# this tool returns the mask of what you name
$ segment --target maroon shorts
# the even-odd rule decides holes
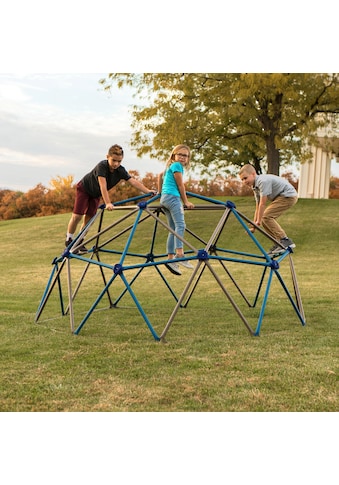
[[[76,189],[76,197],[73,210],[74,214],[82,215],[86,215],[92,218],[96,213],[100,202],[100,198],[94,198],[89,195],[84,189],[82,182],[78,182]]]

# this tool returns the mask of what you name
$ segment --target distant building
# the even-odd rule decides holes
[[[319,130],[317,138],[320,145],[311,147],[311,151],[313,156],[311,161],[300,164],[300,172],[298,188],[298,194],[300,198],[329,199],[329,194],[331,167],[331,160],[335,159],[339,164],[339,130],[334,130],[327,127]]]

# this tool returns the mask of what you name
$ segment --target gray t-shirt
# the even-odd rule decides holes
[[[287,197],[293,197],[297,196],[297,192],[293,186],[285,179],[276,175],[270,174],[264,174],[256,176],[254,185],[253,189],[255,198],[258,203],[261,196],[266,196],[272,202],[276,197],[280,196]]]

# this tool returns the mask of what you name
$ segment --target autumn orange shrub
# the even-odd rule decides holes
[[[5,220],[32,217],[36,217],[71,212],[73,208],[76,188],[71,175],[65,178],[59,177],[50,181],[51,188],[47,188],[40,184],[25,193],[18,191],[13,191],[6,189],[0,191],[0,220]],[[223,177],[218,175],[211,179],[203,178],[199,180],[189,178],[185,185],[187,191],[203,195],[207,197],[249,196],[253,196],[252,190],[244,184],[237,178],[231,177]],[[129,184],[123,181],[109,191],[112,201],[117,200],[123,200],[138,196],[140,192]],[[142,182],[145,186],[151,189],[157,189],[157,175],[148,172],[141,180],[138,171],[130,171],[131,175]],[[329,199],[339,198],[339,178],[331,177],[330,182]],[[298,180],[294,173],[289,172],[282,175],[297,189],[298,187]]]
[[[339,178],[335,177],[331,177],[330,180],[329,198],[332,199],[339,199]]]

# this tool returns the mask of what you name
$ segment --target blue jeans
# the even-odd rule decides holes
[[[185,229],[184,208],[180,197],[167,194],[162,194],[160,200],[160,204],[165,208],[165,212],[167,219],[169,227],[182,237],[184,236]],[[175,254],[177,249],[183,248],[183,242],[172,234],[173,233],[169,232],[167,240],[167,254]]]

